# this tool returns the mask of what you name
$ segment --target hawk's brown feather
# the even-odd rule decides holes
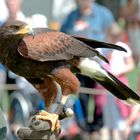
[[[18,50],[20,54],[24,57],[39,61],[45,61],[62,60],[67,60],[71,59],[75,56],[83,57],[87,56],[88,57],[92,57],[97,56],[99,52],[94,49],[89,47],[85,44],[75,39],[70,36],[63,33],[54,31],[55,32],[48,32],[40,34],[36,34],[34,38],[30,36],[25,37],[21,42],[18,47]]]

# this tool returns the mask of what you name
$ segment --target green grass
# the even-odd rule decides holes
[[[140,68],[136,67],[135,70],[134,70],[128,74],[129,85],[131,89],[135,91],[136,93],[138,90],[138,77],[140,80],[139,76],[140,78]],[[139,85],[140,85],[140,84],[139,83]]]

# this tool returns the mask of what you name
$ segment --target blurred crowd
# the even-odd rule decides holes
[[[34,14],[29,17],[25,15],[21,8],[23,0],[0,0],[0,9],[3,9],[4,14],[0,13],[0,26],[6,21],[10,19],[19,20],[26,22],[34,28],[39,27],[47,27],[61,31],[71,35],[73,35],[109,42],[124,47],[127,51],[127,53],[108,49],[100,49],[98,50],[107,57],[110,63],[106,64],[96,58],[94,59],[97,61],[126,85],[131,87],[130,83],[134,83],[136,87],[134,90],[138,93],[140,90],[140,75],[139,71],[140,67],[140,0],[97,0],[54,0],[53,3],[52,10],[53,20],[48,23],[48,19],[45,15],[40,13]],[[116,98],[107,91],[100,85],[86,76],[76,75],[81,83],[81,87],[92,88],[94,94],[86,94],[81,92],[78,96],[70,96],[67,104],[72,107],[75,113],[74,117],[66,119],[62,121],[62,131],[60,135],[60,139],[73,140],[71,139],[82,140],[140,140],[140,106],[135,106],[131,107]],[[16,75],[2,66],[0,64],[0,110],[4,115],[0,117],[0,140],[3,137],[2,132],[7,130],[7,134],[6,139],[13,140],[17,139],[16,136],[16,131],[19,127],[28,125],[30,116],[34,115],[39,110],[44,108],[43,100],[34,88],[23,78]],[[1,124],[2,119],[6,121],[7,127]],[[138,74],[134,79],[133,73],[137,72],[138,69]],[[117,3],[117,7],[113,9],[113,4]],[[129,78],[128,74],[131,74],[133,78]]]

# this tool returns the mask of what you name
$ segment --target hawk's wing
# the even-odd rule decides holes
[[[67,60],[71,59],[75,56],[80,57],[92,57],[97,56],[103,60],[107,62],[108,62],[106,58],[98,52],[95,48],[101,48],[99,47],[107,48],[111,48],[118,49],[122,51],[126,51],[123,48],[115,45],[97,41],[95,40],[91,40],[84,38],[73,37],[65,34],[64,33],[55,31],[50,29],[44,28],[36,28],[35,31],[35,37],[33,38],[32,36],[28,36],[23,39],[19,45],[18,50],[19,53],[24,57],[39,61],[44,61],[63,60]],[[94,46],[95,45],[94,49],[92,46]],[[89,43],[90,40],[90,45]]]
[[[37,33],[34,37],[34,39],[32,36],[28,36],[23,39],[19,45],[18,50],[19,53],[24,57],[39,61],[43,61],[62,60],[67,60],[71,59],[75,56],[82,57],[92,57],[100,55],[98,51],[92,48],[80,41],[79,41],[72,37],[63,33],[49,30],[48,32],[43,31],[41,34],[38,30]],[[105,59],[104,57],[103,59]]]

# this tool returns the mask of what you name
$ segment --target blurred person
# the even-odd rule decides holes
[[[64,21],[64,22],[61,28],[61,31],[66,33],[68,34],[95,39],[103,41],[105,38],[105,33],[108,27],[114,22],[114,18],[112,14],[107,8],[96,3],[95,0],[85,0],[87,1],[81,0],[76,0],[77,5],[77,9],[71,12]],[[79,94],[79,98],[83,112],[80,113],[83,113],[85,122],[82,121],[82,124],[79,122],[78,121],[82,119],[77,118],[77,121],[79,125],[83,131],[90,133],[92,133],[94,131],[98,131],[103,126],[102,111],[98,111],[100,113],[97,113],[97,109],[98,110],[102,110],[100,107],[99,103],[103,101],[99,100],[98,101],[100,102],[96,102],[97,97],[98,98],[101,99],[101,96],[96,95],[94,97],[96,96],[95,101],[95,113],[93,110],[92,119],[90,116],[90,121],[88,115],[89,113],[91,117],[91,115],[88,110],[88,103],[90,98],[92,98],[93,101],[93,97],[92,95],[84,94]],[[81,83],[81,86],[91,88],[93,88],[95,82],[89,78],[85,76],[77,75],[77,76]],[[80,107],[76,106],[77,103],[74,104],[75,108],[79,108]],[[94,111],[94,104],[92,104],[93,108],[92,108]],[[78,99],[77,102],[79,102]]]
[[[128,0],[127,4],[123,7],[122,8],[120,11],[120,17],[124,18],[124,19],[126,23],[126,29],[128,37],[129,40],[132,47],[131,48],[133,53],[134,59],[136,63],[137,68],[139,69],[140,65],[140,0]],[[136,78],[138,91],[140,91],[140,76],[137,76]],[[140,75],[139,71],[138,74],[139,75]]]
[[[128,18],[134,16],[136,13],[138,9],[137,0],[127,0],[127,2],[121,5],[121,7],[120,11],[117,12],[119,12],[119,16],[124,18]]]
[[[139,64],[140,58],[140,47],[139,43],[140,45],[140,39],[139,41],[140,35],[140,18],[139,14],[140,8],[140,1],[138,0],[128,0],[126,4],[121,7],[119,14],[120,18],[123,18],[126,24],[126,28],[128,33],[128,36],[129,40],[133,47],[132,48],[132,49],[136,63]]]
[[[47,27],[48,23],[47,22],[47,17],[46,19],[45,15],[37,13],[38,14],[34,14],[30,17],[26,17],[23,12],[21,8],[22,0],[6,0],[6,4],[8,9],[9,16],[8,16],[7,20],[18,20],[26,22],[32,26],[34,28],[41,27],[45,27],[43,28]]]
[[[128,35],[130,42],[131,43],[133,47],[132,46],[132,50],[134,54],[135,60],[138,66],[140,65],[140,39],[139,41],[140,35],[140,17],[139,19],[136,15],[135,17],[131,17],[130,19],[127,19],[127,29]]]
[[[8,9],[8,14],[9,12],[7,20],[18,20],[25,21],[25,16],[22,11],[21,8],[21,2],[23,1],[19,0],[6,0],[6,4]]]
[[[123,52],[120,52],[116,50],[107,50],[105,53],[109,61],[109,65],[107,64],[106,64],[103,66],[107,69],[121,81],[125,84],[127,85],[129,84],[128,82],[127,73],[131,72],[135,68],[135,64],[130,47],[125,43],[124,43],[122,39],[123,35],[123,31],[119,26],[117,23],[113,23],[109,28],[107,31],[107,41],[114,44],[124,47],[127,51],[127,53]],[[126,140],[128,139],[128,135],[127,131],[129,126],[127,125],[127,121],[131,112],[132,108],[126,104],[119,100],[114,96],[110,95],[112,94],[107,94],[106,97],[106,101],[104,106],[103,117],[104,115],[105,128],[106,126],[109,133],[109,131],[111,132],[109,136],[107,136],[111,138],[109,139],[118,140]]]
[[[53,21],[55,21],[59,23],[63,23],[61,22],[63,21],[65,16],[72,10],[76,7],[75,0],[58,0],[60,1],[56,0],[53,0],[52,12],[53,16]]]
[[[73,11],[68,15],[61,28],[61,31],[66,33],[74,35],[85,36],[89,38],[100,40],[104,40],[105,38],[105,32],[107,28],[111,25],[114,20],[114,18],[110,10],[105,7],[100,5],[95,2],[95,0],[90,0],[84,1],[80,0],[76,0],[77,5],[77,9]]]

